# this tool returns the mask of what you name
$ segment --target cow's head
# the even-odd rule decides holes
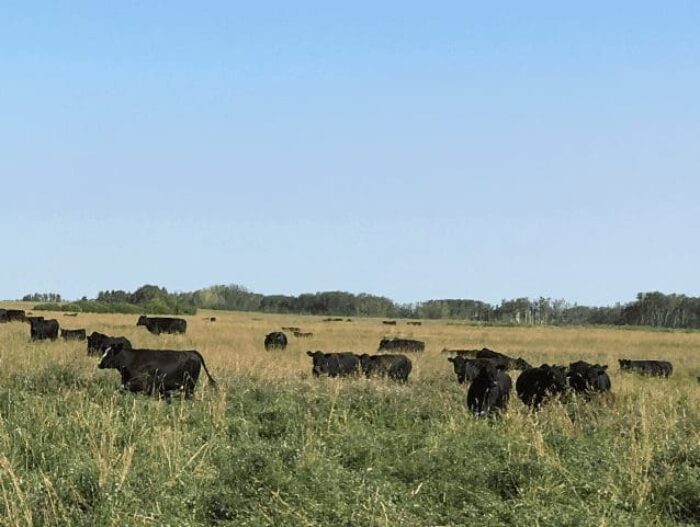
[[[120,369],[122,364],[121,357],[120,356],[123,350],[123,343],[115,343],[115,344],[108,346],[105,350],[98,365],[98,369]]]
[[[523,371],[532,367],[527,361],[520,357],[514,361],[514,368]]]
[[[141,315],[138,320],[136,325],[139,326],[145,326],[147,322],[147,316],[145,315]]]

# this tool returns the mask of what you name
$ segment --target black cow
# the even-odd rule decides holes
[[[8,322],[16,321],[21,322],[25,320],[26,316],[24,310],[8,309],[6,311],[6,317]]]
[[[295,337],[300,338],[308,338],[313,337],[313,333],[312,332],[308,332],[294,331],[293,333]]]
[[[216,320],[216,317],[210,317],[209,320],[209,322],[216,322],[217,318]]]
[[[653,360],[636,360],[620,359],[618,360],[621,370],[634,371],[646,375],[664,377],[669,377],[673,370],[672,362]]]
[[[390,321],[384,320],[386,321],[382,321],[382,324],[387,325],[393,325],[395,326],[397,324],[396,321]]]
[[[7,315],[7,310],[5,309],[1,309],[0,307],[0,323],[4,323],[8,322]]]
[[[498,365],[490,359],[480,359],[470,358],[460,355],[447,358],[453,365],[454,371],[460,384],[465,384],[474,380],[481,370],[481,367],[487,362],[491,362],[495,365]]]
[[[109,347],[115,347],[119,345],[127,349],[131,349],[132,347],[130,341],[124,337],[113,337],[97,332],[92,332],[87,339],[87,355],[102,355],[105,350]]]
[[[579,361],[570,364],[567,373],[568,385],[578,394],[588,395],[595,393],[609,392],[611,388],[611,381],[606,371],[608,367],[607,365],[591,364],[584,361]]]
[[[284,350],[287,346],[288,342],[286,335],[282,332],[273,332],[266,335],[264,342],[264,346],[267,351],[275,349],[280,349]]]
[[[476,353],[481,350],[475,349],[453,349],[443,348],[440,353],[450,354],[467,357],[476,358]]]
[[[526,369],[522,372],[516,381],[516,391],[519,397],[525,405],[539,409],[544,401],[550,397],[565,393],[567,389],[567,370],[565,366],[560,366],[544,364],[539,367]]]
[[[412,363],[406,356],[389,354],[381,355],[376,355],[362,354],[359,358],[362,371],[368,379],[373,376],[387,377],[403,383],[407,382],[410,373],[412,369]]]
[[[495,366],[492,361],[486,361],[482,365],[478,374],[471,384],[467,393],[467,405],[470,410],[477,415],[487,415],[493,411],[505,410],[508,402],[512,385],[511,379],[505,372],[503,366]]]
[[[418,321],[409,321],[408,320],[407,325],[420,326],[422,325],[422,322]]]
[[[201,368],[203,367],[212,385],[216,387],[216,383],[210,374],[200,353],[195,350],[184,351],[168,350],[134,349],[126,348],[119,343],[106,349],[98,365],[99,369],[115,369],[120,372],[122,388],[135,393],[144,391],[147,395],[159,395],[168,398],[173,391],[181,390],[187,398],[192,396]]]
[[[352,353],[347,352],[341,353],[325,353],[321,351],[307,351],[307,355],[312,358],[312,374],[317,377],[322,374],[332,377],[345,376],[359,374],[360,368],[360,361],[358,356]]]
[[[515,369],[524,370],[532,367],[528,362],[521,358],[514,359],[504,354],[485,348],[483,348],[476,352],[475,357],[478,358],[495,359],[501,361],[501,363],[506,365],[506,370]]]
[[[287,327],[283,327],[280,329],[292,332],[297,332],[302,330],[298,327],[286,326]]]
[[[66,340],[80,340],[78,341],[86,340],[86,330],[84,329],[71,330],[67,329],[61,329],[60,332],[62,338]]]
[[[55,340],[58,338],[59,328],[59,324],[55,319],[47,320],[30,320],[30,336],[33,341],[42,340]]]
[[[326,322],[340,322],[345,320],[342,318],[326,318],[321,321]],[[347,321],[351,321],[351,319],[347,319]]]
[[[423,352],[425,348],[425,343],[421,341],[409,339],[397,338],[390,339],[382,338],[379,344],[378,351],[393,351],[416,352]]]
[[[164,317],[148,317],[145,315],[141,315],[138,320],[136,326],[145,326],[149,332],[156,335],[160,335],[162,333],[186,333],[187,324],[186,320],[178,318]]]
[[[34,321],[43,321],[45,317],[41,316],[26,316],[23,321],[31,324],[33,320]]]

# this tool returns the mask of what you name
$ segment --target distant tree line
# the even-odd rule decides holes
[[[21,301],[28,302],[61,302],[62,298],[60,294],[54,293],[34,293],[32,294],[28,294],[23,297]]]
[[[93,301],[84,298],[77,302],[58,305],[60,294],[28,295],[22,300],[48,302],[64,310],[164,314],[195,314],[198,308],[314,315],[359,316],[390,318],[447,319],[481,323],[523,325],[624,325],[687,329],[700,328],[700,298],[656,292],[639,293],[633,302],[603,307],[592,307],[572,304],[564,300],[541,297],[535,299],[523,298],[503,300],[497,305],[477,300],[463,299],[441,299],[409,304],[399,304],[388,298],[364,293],[356,294],[340,291],[333,291],[293,295],[263,295],[235,285],[217,285],[191,292],[170,293],[164,288],[153,285],[145,285],[132,292],[117,290],[101,291]]]

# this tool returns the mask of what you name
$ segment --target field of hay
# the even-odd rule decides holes
[[[0,324],[0,525],[171,526],[204,525],[376,526],[483,525],[684,525],[700,523],[700,350],[700,333],[597,328],[489,327],[424,320],[423,326],[383,325],[378,318],[326,323],[320,317],[201,311],[188,319],[188,333],[183,336],[151,336],[133,315],[116,315],[40,313],[47,318],[56,318],[63,327],[127,336],[135,347],[200,350],[220,388],[213,390],[201,375],[194,400],[165,402],[119,392],[118,373],[96,370],[97,359],[86,356],[86,343],[31,343],[26,323]],[[497,419],[476,419],[464,410],[465,389],[458,385],[442,348],[479,348],[484,346],[537,363],[563,364],[580,359],[609,364],[614,398],[605,401],[554,403],[534,415],[513,395],[508,413]],[[415,365],[406,386],[377,379],[313,379],[306,350],[374,352],[381,337],[394,335],[425,340],[426,353],[409,355]],[[668,381],[618,373],[617,358],[660,358],[674,362],[674,373]],[[265,352],[262,343],[267,332],[294,325],[315,335],[301,340],[288,334],[291,343],[285,351]]]

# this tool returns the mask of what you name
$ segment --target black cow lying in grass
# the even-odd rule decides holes
[[[280,349],[284,350],[287,346],[288,342],[286,335],[282,332],[273,332],[266,335],[264,342],[264,346],[267,351],[275,349]]]
[[[182,391],[187,398],[192,397],[202,366],[205,371],[211,384],[215,387],[216,383],[210,374],[200,353],[195,350],[186,351],[164,350],[136,349],[125,348],[120,343],[106,349],[98,365],[99,369],[115,369],[120,372],[122,388],[134,393],[144,392],[148,395],[160,395],[168,399],[173,391]]]
[[[314,376],[325,375],[332,377],[355,375],[360,374],[360,361],[358,356],[352,353],[325,353],[321,351],[307,351],[307,355],[312,358],[312,372]]]
[[[379,344],[378,351],[393,351],[416,352],[423,352],[425,348],[425,343],[421,341],[411,339],[397,338],[390,339],[382,338]]]
[[[30,336],[32,341],[43,340],[55,340],[58,338],[59,328],[59,323],[54,319],[46,320],[40,319],[42,320],[30,320]]]
[[[362,354],[359,358],[362,371],[367,378],[374,376],[387,377],[400,382],[407,382],[410,373],[412,369],[412,363],[406,356],[397,354],[396,355],[388,354],[376,355]]]
[[[124,337],[113,337],[97,332],[92,332],[87,338],[87,355],[102,355],[107,347],[120,345],[128,349],[132,348],[130,341]]]
[[[148,317],[145,315],[141,315],[138,320],[136,326],[145,326],[149,332],[156,335],[160,335],[162,333],[186,333],[187,324],[186,320],[178,318],[164,317]]]
[[[491,361],[484,361],[480,366],[480,370],[471,384],[467,393],[467,406],[475,415],[487,415],[495,411],[505,410],[508,402],[512,386],[512,382],[502,365],[497,366]]]
[[[568,385],[575,393],[588,396],[594,393],[598,393],[609,392],[611,388],[611,381],[606,371],[608,367],[607,365],[591,364],[584,361],[578,361],[570,364],[567,373]]]
[[[77,340],[79,341],[86,340],[86,329],[69,330],[71,329],[61,329],[60,332],[61,337],[65,340]]]
[[[668,361],[648,360],[636,360],[620,359],[618,360],[621,370],[634,371],[642,374],[651,376],[668,377],[670,376],[673,370],[672,364]]]
[[[566,392],[568,388],[567,377],[567,368],[564,366],[560,366],[544,364],[536,368],[529,368],[522,372],[516,381],[516,391],[520,399],[525,405],[539,409],[545,400],[549,398]]]

